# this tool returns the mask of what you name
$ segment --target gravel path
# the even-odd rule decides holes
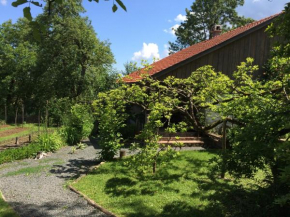
[[[53,154],[40,160],[28,159],[7,164],[0,165],[0,189],[7,201],[21,217],[63,217],[67,216],[72,217],[77,217],[84,216],[88,217],[92,216],[105,217],[106,215],[91,206],[81,197],[68,189],[66,186],[69,180],[73,180],[80,175],[85,173],[90,167],[97,164],[96,158],[100,149],[96,146],[87,141],[88,146],[83,150],[77,150],[74,154],[70,154],[72,147],[65,147]],[[204,148],[194,147],[189,148],[185,147],[181,150],[200,150]]]
[[[96,165],[97,150],[91,144],[83,150],[78,150],[73,154],[69,154],[71,147],[66,147],[51,155],[43,159],[39,160],[28,159],[26,160],[0,165],[0,189],[8,203],[23,217],[27,217],[66,216],[74,217],[87,216],[98,216],[102,217],[106,215],[89,205],[84,199],[68,189],[66,185],[69,180],[73,179],[87,171],[89,167]]]

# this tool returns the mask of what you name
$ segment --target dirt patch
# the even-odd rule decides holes
[[[12,129],[8,129],[4,131],[1,131],[0,133],[0,137],[4,137],[9,136],[13,134],[19,133],[25,131],[29,129],[30,128],[14,128]]]
[[[0,129],[2,128],[6,128],[11,126],[9,125],[0,125]]]

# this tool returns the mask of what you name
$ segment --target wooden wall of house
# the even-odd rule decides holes
[[[239,39],[227,45],[201,57],[174,70],[157,78],[161,79],[161,80],[170,75],[180,78],[186,78],[194,71],[198,68],[205,65],[212,65],[216,71],[220,71],[227,75],[231,76],[234,71],[236,71],[237,67],[241,62],[245,61],[247,57],[254,57],[254,65],[259,65],[259,71],[255,72],[255,76],[260,75],[265,71],[264,66],[266,62],[270,55],[270,51],[273,45],[275,39],[269,37],[265,31],[266,27],[265,27]]]

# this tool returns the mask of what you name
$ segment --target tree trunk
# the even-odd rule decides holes
[[[24,105],[22,103],[22,128],[24,124]]]
[[[16,107],[15,116],[15,126],[17,126],[18,112],[18,107]]]
[[[40,133],[40,121],[41,115],[40,110],[39,108],[38,119],[38,136]]]
[[[7,124],[7,105],[5,103],[5,124]]]
[[[224,121],[223,124],[223,131],[222,144],[223,164],[221,170],[221,177],[222,179],[225,178],[225,174],[226,170],[225,165],[225,160],[226,144],[226,121]]]
[[[47,101],[46,110],[45,123],[46,130],[47,132],[48,124],[48,99]]]
[[[154,161],[153,165],[153,169],[152,167],[153,170],[152,170],[154,175],[156,171],[156,161]]]

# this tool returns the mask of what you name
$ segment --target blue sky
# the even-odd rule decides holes
[[[115,68],[119,70],[123,70],[123,64],[128,61],[132,60],[137,61],[141,59],[147,59],[151,61],[152,57],[163,58],[167,55],[167,51],[168,41],[174,41],[175,37],[171,27],[176,27],[184,20],[185,8],[189,8],[194,0],[122,0],[127,8],[127,13],[120,9],[114,14],[111,9],[112,5],[112,0],[108,1],[100,0],[100,3],[90,2],[87,0],[83,0],[84,7],[87,11],[84,15],[89,17],[96,32],[98,37],[102,40],[108,40],[111,44],[111,48],[116,60]],[[245,5],[238,8],[238,14],[253,18],[257,20],[279,12],[283,10],[284,6],[290,0],[245,0]],[[12,19],[14,23],[18,18],[23,16],[21,7],[17,8],[13,8],[11,4],[14,0],[0,0],[0,23]],[[41,8],[33,7],[32,12],[34,17],[41,12]]]

